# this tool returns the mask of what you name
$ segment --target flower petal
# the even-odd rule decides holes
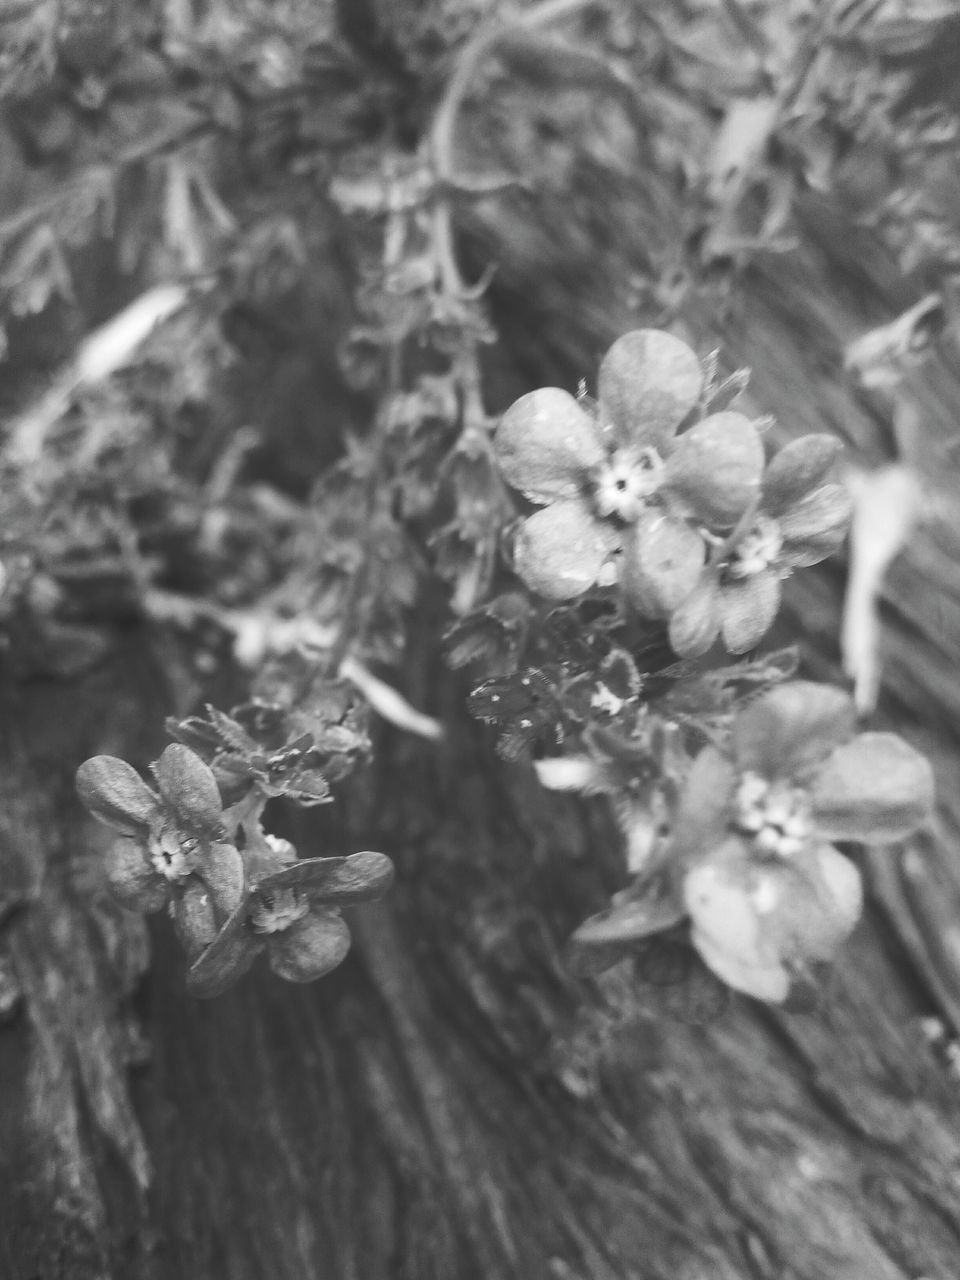
[[[106,875],[111,893],[123,906],[147,914],[159,910],[166,904],[169,894],[169,885],[155,870],[146,858],[142,844],[135,840],[120,837],[111,846],[106,856]]]
[[[807,848],[801,858],[751,864],[750,876],[752,897],[765,945],[787,963],[791,969],[804,969],[812,963],[831,961],[860,918],[863,899],[860,875],[853,863],[827,843]]]
[[[124,760],[106,755],[100,755],[84,761],[76,772],[76,788],[80,799],[93,816],[103,823],[128,835],[132,835],[149,826],[159,809],[158,798],[132,766]]]
[[[781,596],[780,576],[775,570],[767,569],[744,579],[726,582],[720,592],[721,631],[727,651],[732,654],[743,654],[754,648],[768,631],[778,612]]]
[[[734,766],[715,747],[706,747],[696,757],[687,776],[671,835],[670,847],[673,859],[678,862],[697,862],[712,855],[725,841],[736,783]]]
[[[739,841],[731,840],[701,867],[697,867],[686,877],[685,896],[694,926],[693,941],[709,966],[729,984],[763,999],[781,1001],[785,998],[783,974],[789,990],[796,975],[808,973],[810,965],[831,960],[858,921],[862,908],[862,887],[858,869],[827,843],[809,848],[801,859],[757,860]]]
[[[762,443],[751,421],[737,412],[723,412],[707,418],[680,436],[665,468],[662,488],[675,499],[679,498],[685,514],[691,515],[708,524],[723,527],[733,526],[759,494],[764,458]]]
[[[257,888],[263,890],[298,887],[306,890],[318,901],[336,903],[347,903],[371,900],[381,896],[389,889],[394,877],[393,862],[384,854],[371,851],[364,851],[345,857],[302,859],[281,870],[258,881]]]
[[[821,765],[811,786],[817,830],[828,839],[851,839],[880,842],[896,841],[914,833],[930,819],[934,804],[934,781],[930,762],[896,734],[876,732],[862,734],[835,750]]]
[[[807,567],[818,564],[836,552],[847,536],[848,526],[845,522],[832,530],[825,531],[815,537],[791,540],[785,540],[777,558],[779,565],[788,569]]]
[[[226,842],[213,842],[202,853],[199,874],[210,889],[216,907],[222,915],[230,915],[243,899],[245,887],[244,865],[242,857],[234,845]]]
[[[850,934],[860,918],[863,908],[863,888],[860,873],[853,863],[830,844],[824,843],[814,849],[815,864],[810,869],[812,881],[817,885],[822,907],[820,930],[821,945],[825,948],[820,958],[829,959],[838,944]],[[833,931],[832,943],[826,930]],[[810,956],[818,958],[811,950]]]
[[[196,878],[191,878],[173,901],[173,919],[176,932],[191,963],[196,960],[216,938],[218,930],[212,892]]]
[[[852,511],[852,501],[845,487],[837,484],[825,484],[795,503],[777,517],[777,522],[785,541],[795,542],[824,537],[837,537],[838,543],[849,527]]]
[[[155,769],[159,790],[165,803],[186,829],[205,834],[213,834],[222,829],[222,804],[220,794],[213,772],[191,749],[179,743],[172,743],[163,751]]]
[[[527,518],[519,531],[515,549],[514,566],[517,573],[532,590],[550,599],[569,599],[582,593],[595,583],[605,560],[619,546],[620,538],[614,527],[598,520],[583,500],[571,499],[556,502]]]
[[[597,425],[569,393],[558,388],[542,388],[524,395],[506,410],[494,437],[494,447],[500,471],[508,483],[531,500],[542,504],[576,496],[582,491],[587,474],[604,460],[606,455]]]
[[[287,981],[304,983],[320,978],[340,964],[348,953],[351,942],[349,928],[335,912],[312,911],[289,928],[270,936],[268,947],[270,965],[274,972]]]
[[[810,682],[795,681],[778,686],[762,695],[741,711],[734,722],[732,740],[735,759],[740,772],[753,771],[769,778],[789,778],[802,781],[820,764],[836,745],[850,739],[855,731],[855,713],[852,701],[846,693],[833,687]]]
[[[753,897],[753,886],[743,859],[737,855],[731,858],[721,856],[694,867],[686,876],[684,887],[685,902],[692,921],[691,941],[708,967],[730,987],[762,1000],[778,1004],[787,998],[791,984],[790,975],[775,949],[765,936]]]
[[[710,649],[717,638],[720,627],[720,587],[716,572],[707,571],[702,574],[696,586],[670,617],[669,636],[671,647],[678,656],[688,658],[702,656]]]
[[[247,903],[244,899],[225,923],[214,940],[192,964],[187,977],[187,988],[195,997],[208,998],[219,995],[248,971],[263,944],[249,929],[247,922]]]
[[[682,421],[697,404],[703,381],[701,366],[695,354],[685,343],[666,332],[648,329],[629,332],[618,339],[606,353],[599,370],[598,393],[602,415],[610,421],[620,443],[658,446],[668,442]]]
[[[650,618],[669,617],[689,595],[699,581],[705,558],[705,546],[699,534],[683,522],[665,513],[646,512],[635,524],[632,537],[627,541],[623,580],[625,592],[637,609]]]
[[[776,517],[824,483],[830,471],[843,449],[841,442],[834,436],[822,433],[803,436],[790,442],[774,456],[763,475],[762,489],[763,493],[762,506],[764,511]]]

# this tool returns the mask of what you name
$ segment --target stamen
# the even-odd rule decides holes
[[[736,795],[736,813],[734,824],[745,835],[750,837],[754,848],[763,855],[790,858],[802,852],[813,830],[809,797],[804,790],[782,782],[772,782],[750,771],[742,777]]]
[[[646,499],[659,488],[663,464],[655,450],[645,449],[638,453],[622,449],[613,453],[607,461],[597,469],[594,479],[594,497],[597,513],[602,516],[615,516],[625,521],[636,521],[642,513]]]
[[[308,913],[310,908],[308,900],[299,898],[295,890],[288,888],[281,888],[270,891],[265,891],[255,896],[250,912],[250,922],[257,933],[272,933],[285,930]]]
[[[731,553],[725,569],[729,576],[736,579],[742,579],[754,576],[768,568],[776,561],[782,549],[783,537],[776,521],[767,516],[759,515],[752,529],[742,537]]]

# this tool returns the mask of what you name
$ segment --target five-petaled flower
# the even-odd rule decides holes
[[[79,767],[76,780],[79,797],[93,816],[121,834],[108,853],[106,873],[113,895],[124,905],[147,914],[170,904],[178,932],[188,952],[196,954],[215,937],[221,920],[232,912],[244,896],[244,871],[241,855],[225,834],[220,793],[210,768],[185,745],[170,744],[154,766],[157,790],[148,786],[132,766],[119,758],[103,755],[90,758]]]
[[[393,863],[382,853],[366,851],[343,857],[297,859],[291,843],[268,836],[261,838],[256,849],[250,850],[249,892],[212,943],[195,961],[188,974],[188,987],[194,995],[207,997],[219,994],[246,972],[260,952],[266,951],[272,971],[291,982],[310,982],[328,973],[345,959],[352,939],[338,908],[378,898],[388,889],[393,877]]]
[[[811,434],[793,441],[775,456],[763,475],[761,499],[756,515],[703,570],[697,585],[670,617],[670,638],[673,649],[683,657],[699,656],[709,649],[720,634],[729,653],[744,653],[755,646],[773,623],[781,600],[781,580],[796,568],[816,564],[836,550],[846,533],[852,508],[845,487],[826,478],[842,446],[831,435]]]
[[[668,617],[697,584],[706,556],[701,530],[730,530],[758,497],[764,450],[752,422],[737,412],[725,411],[711,415],[677,436],[678,429],[700,402],[704,374],[694,352],[679,339],[658,330],[637,330],[624,335],[612,345],[600,365],[597,408],[592,412],[561,388],[540,388],[521,397],[505,413],[494,438],[498,463],[506,480],[542,509],[523,520],[516,543],[515,569],[529,587],[550,599],[570,599],[596,585],[610,585],[619,578],[635,606],[650,617]]]
[[[928,820],[933,807],[933,779],[929,762],[894,733],[872,732],[856,735],[853,702],[839,689],[795,681],[767,692],[736,715],[727,752],[709,746],[696,757],[679,804],[671,851],[682,871],[684,899],[691,923],[691,940],[708,966],[731,987],[770,1002],[784,1002],[796,981],[807,979],[811,965],[830,960],[855,925],[861,911],[862,893],[858,869],[832,845],[831,840],[896,841],[912,834]]]

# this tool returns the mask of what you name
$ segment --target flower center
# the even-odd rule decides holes
[[[259,933],[273,933],[285,930],[309,913],[309,902],[304,898],[300,898],[292,888],[278,888],[280,889],[262,891],[257,894],[249,914],[253,929]]]
[[[151,833],[148,839],[148,855],[153,866],[160,875],[171,882],[182,883],[199,865],[200,843],[195,837],[183,836],[174,826],[163,826],[158,833]]]
[[[654,449],[650,448],[638,452],[622,449],[614,452],[594,473],[594,502],[598,514],[605,517],[614,516],[628,522],[637,520],[644,509],[645,499],[658,489],[662,478],[663,463]]]
[[[756,851],[765,854],[788,858],[801,852],[814,830],[809,798],[805,790],[781,781],[772,782],[755,773],[749,772],[742,776],[736,795],[735,827],[751,838]]]
[[[777,522],[770,517],[760,515],[753,527],[738,543],[732,552],[726,566],[726,571],[731,578],[741,579],[752,577],[766,569],[777,560],[782,548],[783,538]]]

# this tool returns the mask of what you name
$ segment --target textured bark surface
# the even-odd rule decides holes
[[[354,785],[338,815],[290,819],[302,854],[382,847],[397,859],[398,884],[388,903],[353,915],[354,951],[342,968],[318,985],[293,989],[258,971],[211,1004],[189,1000],[166,920],[145,927],[105,899],[97,870],[101,838],[72,797],[71,774],[83,756],[105,750],[144,763],[157,753],[166,697],[152,640],[141,630],[122,636],[96,669],[71,684],[37,680],[4,690],[0,769],[0,957],[22,989],[22,1004],[0,1029],[0,1275],[15,1280],[315,1280],[952,1280],[960,1253],[960,1087],[925,1039],[919,1019],[933,1013],[960,1030],[956,773],[960,751],[960,582],[956,525],[945,517],[919,530],[887,585],[885,692],[879,715],[933,754],[941,781],[942,828],[926,847],[867,855],[873,902],[816,1013],[790,1017],[739,999],[705,1026],[678,1017],[678,995],[616,969],[599,981],[573,980],[559,957],[564,938],[623,879],[617,840],[600,806],[543,794],[529,769],[502,765],[462,711],[462,681],[444,671],[430,627],[414,638],[406,692],[451,727],[443,748],[385,733],[373,771]],[[605,150],[571,147],[534,163],[534,190],[474,206],[463,218],[464,248],[475,261],[500,264],[491,299],[502,342],[489,359],[491,396],[500,400],[549,378],[574,387],[617,333],[650,319],[627,285],[676,238],[682,204],[616,100],[599,108]],[[721,300],[700,290],[679,317],[696,343],[753,367],[752,406],[777,415],[785,435],[834,428],[871,465],[891,455],[887,409],[857,393],[840,368],[844,344],[916,300],[881,243],[860,228],[849,196],[807,198],[798,210],[800,246],[788,256],[758,258]],[[836,676],[842,566],[833,564],[791,583],[785,635],[800,635],[811,671]],[[955,461],[957,371],[937,366],[919,389],[918,458],[931,487]],[[533,89],[492,101],[465,163],[516,161],[521,122],[549,119],[554,105]]]

